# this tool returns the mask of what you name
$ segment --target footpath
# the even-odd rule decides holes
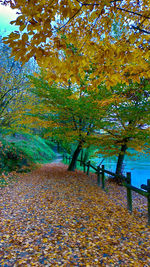
[[[150,266],[149,248],[150,236],[150,230],[146,225],[146,210],[145,215],[141,215],[140,210],[141,206],[143,207],[142,199],[140,199],[142,205],[131,214],[127,210],[124,202],[125,192],[121,191],[113,185],[108,185],[108,191],[107,193],[98,188],[95,179],[94,174],[88,177],[80,171],[72,172],[67,172],[67,166],[61,163],[59,158],[52,163],[43,165],[30,173],[20,174],[15,183],[0,190],[0,266],[64,266],[68,267],[73,266],[134,266],[139,267]]]

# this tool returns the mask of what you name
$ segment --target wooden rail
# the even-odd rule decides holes
[[[141,187],[141,189],[136,187],[131,184],[131,173],[129,172],[127,172],[126,176],[121,175],[119,176],[121,178],[123,182],[123,186],[125,186],[127,190],[127,208],[131,213],[132,211],[132,191],[136,192],[141,195],[145,196],[147,198],[148,212],[148,225],[150,225],[150,179],[147,179],[147,185],[142,184]],[[116,174],[108,170],[105,170],[105,166],[103,164],[102,167],[92,165],[90,161],[86,162],[85,162],[81,160],[77,160],[79,163],[80,161],[80,166],[83,166],[83,170],[85,174],[85,171],[88,176],[91,168],[96,172],[97,176],[97,183],[99,187],[100,185],[102,189],[105,190],[105,173],[110,175],[114,177],[118,177]],[[63,155],[63,160],[65,159],[67,164],[68,159],[69,160],[69,164],[72,158],[71,156],[69,157]],[[87,171],[86,169],[87,166]]]

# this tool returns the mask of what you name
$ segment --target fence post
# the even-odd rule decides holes
[[[99,187],[100,185],[100,166],[97,166],[97,183]]]
[[[87,175],[89,175],[90,163],[90,161],[88,161],[87,166]]]
[[[127,208],[131,213],[132,211],[132,192],[131,188],[127,187]],[[127,179],[126,180],[128,185],[131,185],[131,173],[129,172],[127,172]]]
[[[147,182],[147,192],[149,193],[147,197],[148,209],[148,225],[150,225],[150,179],[148,179]]]
[[[102,189],[105,189],[105,175],[104,171],[105,169],[104,165],[102,165]]]

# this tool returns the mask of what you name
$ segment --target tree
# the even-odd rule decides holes
[[[35,57],[39,65],[52,70],[55,64],[61,73],[60,77],[56,77],[54,72],[54,78],[66,80],[78,77],[78,71],[84,75],[83,68],[92,62],[97,66],[91,74],[91,78],[97,76],[96,85],[105,82],[108,87],[113,86],[120,81],[128,83],[130,77],[134,82],[139,82],[139,77],[149,78],[149,32],[149,0],[144,0],[136,2],[127,0],[123,1],[92,1],[64,0],[52,2],[50,0],[46,1],[22,1],[2,0],[2,3],[18,9],[18,18],[13,23],[20,26],[18,31],[10,34],[8,38],[5,38],[6,42],[12,47],[12,54],[23,62],[28,61],[30,57]],[[59,66],[59,58],[63,49],[67,47],[69,52],[72,52],[65,65],[67,71],[64,71],[64,63]],[[127,29],[121,33],[118,39],[112,34],[112,26],[114,21],[119,22],[119,27]],[[71,62],[78,61],[78,66],[76,70]],[[74,53],[72,46],[76,47],[78,54]]]
[[[101,146],[100,152],[108,156],[118,155],[118,159],[116,169],[116,173],[118,176],[115,180],[120,183],[121,181],[120,175],[122,174],[122,170],[125,154],[132,155],[128,152],[128,148],[132,148],[140,152],[146,152],[150,145],[149,127],[150,123],[150,95],[149,80],[142,79],[140,84],[136,84],[131,81],[129,87],[124,84],[120,84],[112,89],[112,93],[119,96],[118,100],[113,102],[108,113],[108,116],[104,118],[107,123],[103,127],[104,131],[103,137],[100,142],[101,143],[100,148]]]
[[[8,128],[12,127],[12,125],[15,119],[15,114],[17,114],[18,113],[26,98],[29,97],[27,93],[27,89],[29,88],[29,81],[27,78],[27,71],[29,71],[29,64],[23,67],[22,67],[20,62],[14,60],[14,58],[10,58],[11,49],[2,42],[1,37],[0,39],[0,48],[1,52],[0,59],[0,124],[1,128]]]
[[[83,147],[87,147],[90,142],[91,137],[95,136],[96,139],[96,131],[95,122],[96,120],[101,121],[105,114],[108,106],[100,108],[103,102],[103,98],[107,99],[110,96],[104,93],[105,89],[102,87],[96,94],[96,91],[88,91],[87,85],[90,81],[81,81],[81,86],[76,86],[69,83],[68,86],[63,86],[59,84],[54,83],[53,85],[49,86],[48,82],[44,79],[44,72],[38,77],[31,77],[32,82],[34,86],[32,89],[32,93],[34,93],[36,97],[37,101],[31,106],[27,103],[27,107],[21,115],[22,123],[20,120],[19,124],[23,124],[27,121],[31,121],[31,125],[38,125],[43,128],[46,128],[49,132],[49,136],[54,136],[56,140],[58,140],[64,143],[67,141],[67,143],[74,143],[76,147],[73,153],[72,160],[69,166],[68,170],[75,170],[76,162],[80,152]],[[48,135],[46,133],[46,138]]]
[[[61,0],[57,2],[46,1],[21,1],[3,0],[4,5],[9,3],[12,8],[18,8],[20,13],[17,19],[13,23],[20,26],[19,31],[10,34],[5,40],[12,48],[12,54],[24,63],[34,56],[40,66],[46,70],[46,79],[51,87],[55,83],[59,85],[64,83],[64,88],[69,81],[75,88],[80,88],[85,76],[88,72],[88,90],[87,94],[93,93],[94,89],[97,93],[100,84],[108,89],[113,87],[119,83],[130,85],[131,79],[134,84],[140,83],[140,78],[147,80],[150,78],[149,65],[149,18],[149,2],[146,0],[136,2],[127,0],[123,1],[95,1]],[[114,134],[112,127],[116,127],[115,131],[119,131],[119,120],[115,114],[113,105],[110,105],[112,109],[108,116],[103,116],[103,120],[99,120],[100,126],[99,127]],[[122,132],[116,136],[122,144],[126,143],[124,138],[122,142],[123,135],[126,138],[125,130],[130,129],[132,124],[126,117],[125,125],[125,129],[121,126]],[[120,31],[120,35],[114,36],[112,29],[114,22],[118,22],[118,27],[124,29],[124,31]],[[131,103],[121,96],[122,102],[124,99],[124,106],[121,106],[121,102],[118,102],[119,111],[125,107],[125,103]],[[61,114],[63,114],[62,121],[71,119],[62,110]],[[110,97],[110,102],[115,101],[116,93]],[[104,104],[103,98],[103,111],[105,111]],[[138,91],[136,85],[133,89]],[[97,110],[102,110],[99,105]],[[115,137],[110,141],[113,143]],[[101,122],[105,125],[102,127]],[[112,126],[115,121],[116,125]],[[129,123],[130,127],[126,127]],[[127,149],[124,146],[123,150]],[[78,123],[80,121],[78,116]]]

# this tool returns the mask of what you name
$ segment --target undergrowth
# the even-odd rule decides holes
[[[12,135],[4,135],[0,137],[0,186],[5,186],[10,178],[8,174],[14,171],[17,172],[27,172],[31,170],[35,165],[36,164],[40,164],[49,162],[55,157],[55,153],[53,151],[51,147],[53,147],[53,144],[47,142],[43,139],[38,136],[29,134],[17,134],[19,133]]]

